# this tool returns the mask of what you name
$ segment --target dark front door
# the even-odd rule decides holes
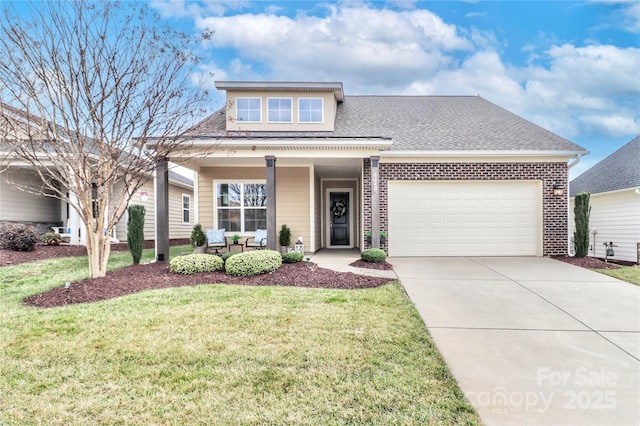
[[[350,214],[349,203],[349,192],[331,192],[330,195],[329,211],[330,241],[330,246],[350,246],[350,237],[349,218]]]

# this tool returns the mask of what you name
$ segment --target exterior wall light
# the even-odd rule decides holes
[[[303,238],[302,236],[298,236],[298,238],[294,246],[294,250],[299,253],[304,254],[304,247],[302,239]]]
[[[553,195],[557,196],[561,196],[564,195],[564,188],[560,185],[557,184],[553,186]]]

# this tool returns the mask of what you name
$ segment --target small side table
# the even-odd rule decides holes
[[[232,251],[232,247],[238,247],[240,248],[240,252],[243,252],[244,250],[244,244],[236,243],[230,243],[231,244],[228,244],[229,251],[230,253]]]

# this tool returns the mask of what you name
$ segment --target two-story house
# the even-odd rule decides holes
[[[217,147],[195,165],[183,164],[195,170],[196,218],[205,228],[225,229],[226,234],[254,235],[256,229],[267,229],[269,247],[277,249],[277,237],[281,224],[290,226],[295,241],[301,235],[306,253],[323,248],[381,247],[392,256],[433,256],[566,255],[568,246],[567,182],[569,169],[587,150],[478,96],[346,96],[340,82],[268,82],[218,81],[215,87],[226,92],[226,106],[192,128],[195,146]],[[177,150],[168,160],[180,164],[185,155]],[[162,184],[164,164],[159,164],[159,188]],[[158,255],[162,259],[167,251],[160,245]]]

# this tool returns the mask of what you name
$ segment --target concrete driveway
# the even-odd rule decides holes
[[[393,258],[389,260],[426,324],[436,344],[469,401],[475,406],[483,422],[490,425],[640,425],[640,287],[584,269],[546,258]]]

